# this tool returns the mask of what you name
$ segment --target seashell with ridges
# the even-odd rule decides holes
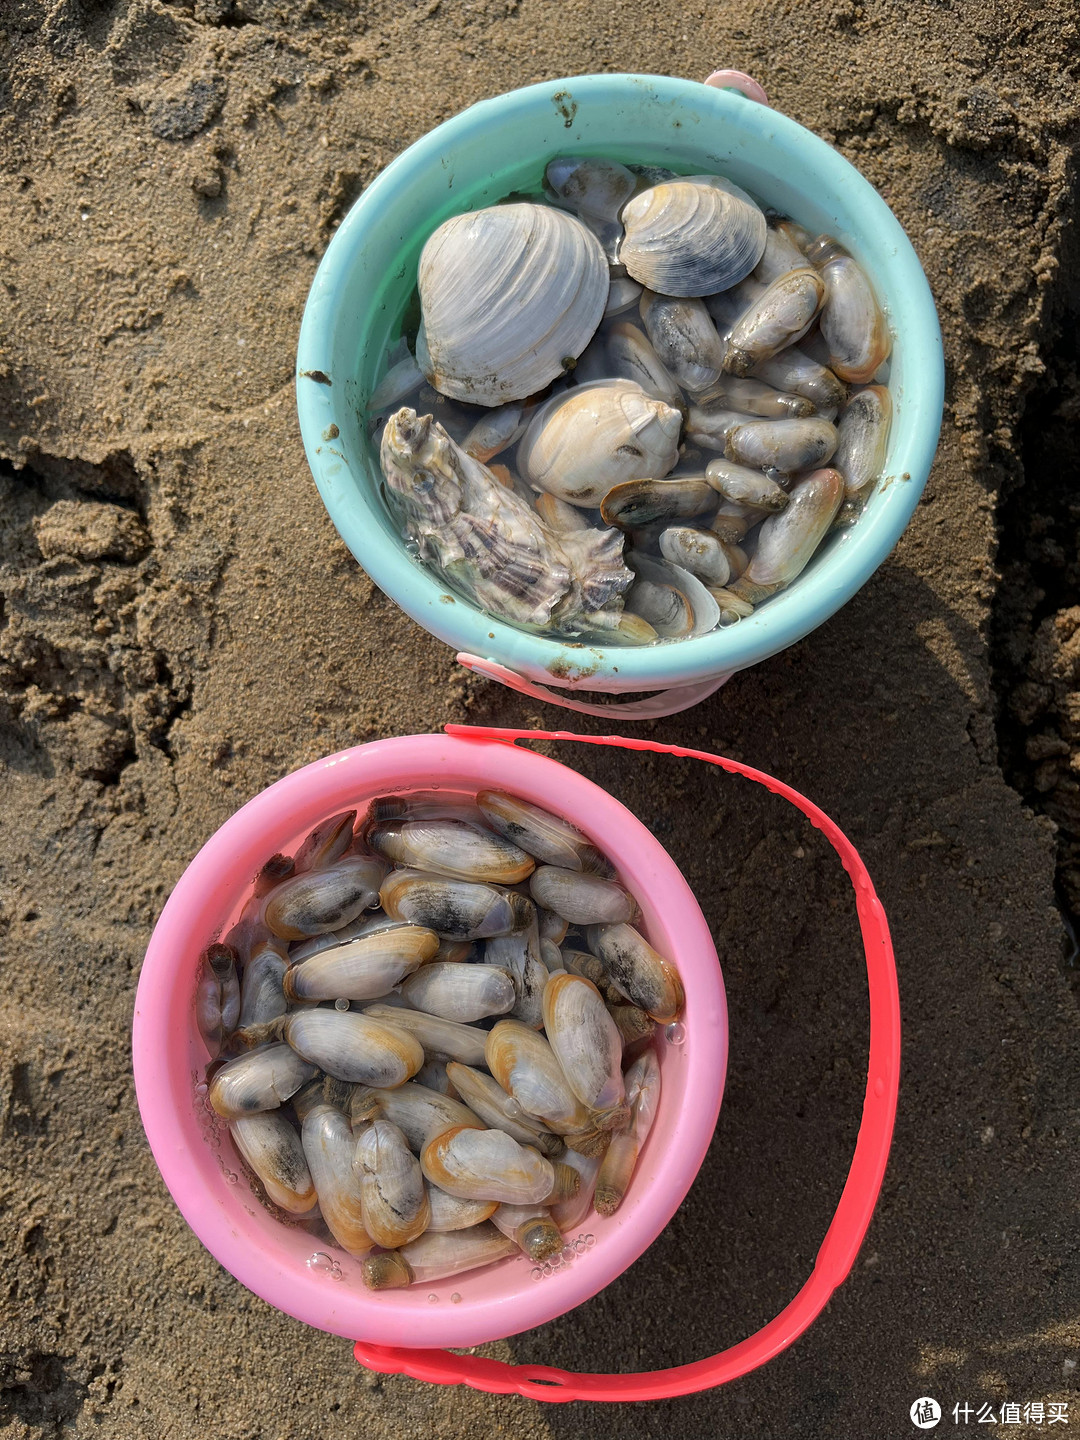
[[[821,276],[811,267],[805,265],[779,276],[751,303],[727,333],[725,345],[724,370],[737,376],[747,376],[753,367],[801,339],[811,327],[824,301],[825,284]]]
[[[541,862],[568,869],[583,870],[600,873],[611,866],[581,831],[568,821],[530,802],[501,791],[481,790],[475,800],[489,824],[508,839]]]
[[[760,208],[716,186],[681,179],[660,184],[637,195],[624,206],[621,219],[626,233],[618,254],[629,275],[657,293],[678,297],[698,297],[729,289],[753,270],[764,252],[767,224]]]
[[[401,981],[434,957],[439,947],[439,937],[432,931],[417,926],[404,925],[368,935],[324,951],[290,968],[284,978],[283,994],[288,1002],[312,1002],[342,998],[356,1001],[371,1000],[385,995]]]
[[[286,1044],[276,1043],[263,1046],[230,1060],[215,1073],[209,1085],[207,1099],[216,1113],[230,1120],[246,1114],[272,1110],[284,1103],[307,1081],[315,1075],[316,1066],[307,1062]]]
[[[683,988],[676,968],[655,950],[635,928],[628,924],[615,924],[589,932],[589,946],[604,965],[607,976],[618,991],[660,1023],[668,1023],[677,1019],[684,1002]]]
[[[487,1035],[486,1062],[489,1070],[504,1091],[513,1097],[527,1116],[541,1121],[554,1132],[565,1137],[589,1133],[597,1129],[589,1111],[575,1096],[548,1041],[536,1031],[518,1021],[502,1020]]]
[[[384,997],[383,1001],[365,1008],[364,1013],[402,1028],[415,1036],[429,1056],[458,1060],[467,1064],[483,1064],[487,1032],[469,1025],[449,1020],[414,1009],[402,998],[394,1005],[392,997]]]
[[[465,1103],[488,1127],[502,1130],[523,1145],[532,1145],[550,1158],[563,1150],[561,1139],[539,1121],[524,1113],[519,1103],[504,1091],[493,1077],[481,1070],[451,1061],[447,1068],[449,1077]]]
[[[393,1089],[384,1089],[361,1086],[355,1087],[351,1095],[350,1114],[353,1125],[358,1126],[377,1117],[386,1118],[402,1131],[411,1150],[418,1155],[427,1143],[437,1135],[450,1128],[470,1125],[483,1129],[483,1122],[462,1101],[429,1089],[413,1080]]]
[[[571,924],[584,925],[599,923],[613,924],[632,919],[637,912],[636,903],[618,883],[595,876],[551,866],[539,866],[530,879],[530,892],[535,902],[559,915]]]
[[[723,343],[704,303],[699,299],[674,297],[645,290],[641,297],[639,311],[656,356],[679,385],[692,393],[706,390],[718,380],[722,370],[724,354]]]
[[[364,1227],[360,1180],[353,1164],[356,1143],[348,1117],[342,1111],[318,1098],[305,1095],[296,1110],[300,1116],[303,1151],[318,1197],[320,1211],[325,1222],[337,1242],[351,1255],[361,1257],[369,1253],[375,1243]]]
[[[880,476],[883,470],[892,415],[892,399],[885,386],[870,386],[854,393],[837,421],[838,443],[832,461],[833,466],[844,478],[846,499],[852,499],[870,488]]]

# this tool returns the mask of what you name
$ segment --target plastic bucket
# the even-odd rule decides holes
[[[318,269],[308,298],[299,340],[297,387],[299,415],[308,461],[331,520],[356,558],[382,590],[472,668],[532,695],[593,714],[613,712],[575,699],[573,690],[671,693],[619,706],[620,715],[660,715],[687,708],[741,670],[791,645],[829,618],[861,587],[895,546],[922,492],[936,448],[944,399],[941,339],[934,304],[918,259],[895,217],[870,184],[837,152],[798,123],[735,91],[670,77],[605,73],[526,87],[475,105],[437,127],[394,160],[365,191],[340,225]],[[773,207],[841,240],[872,276],[894,335],[889,383],[895,410],[884,475],[854,528],[831,535],[799,578],[741,623],[700,637],[639,648],[577,644],[516,629],[448,592],[437,576],[409,556],[382,499],[377,449],[364,430],[367,398],[381,376],[386,350],[402,333],[421,247],[447,216],[493,203],[514,190],[536,190],[548,159],[568,151],[666,165],[683,173],[720,171]]]
[[[816,1318],[852,1266],[879,1195],[892,1135],[899,1078],[899,1002],[892,948],[884,913],[856,850],[827,816],[783,783],[723,758],[648,741],[452,726],[446,734],[384,740],[343,752],[292,773],[250,801],[211,837],[180,878],[155,928],[140,977],[133,1029],[135,1083],[143,1123],[160,1171],[186,1221],[211,1253],[242,1283],[278,1309],[319,1328],[351,1337],[359,1362],[378,1371],[551,1401],[652,1399],[700,1391],[743,1374],[786,1348]],[[193,1014],[200,951],[235,919],[258,868],[270,852],[292,848],[319,819],[380,794],[435,786],[454,791],[499,786],[566,814],[611,857],[641,905],[646,933],[678,963],[686,992],[683,1044],[658,1041],[663,1081],[660,1108],[625,1201],[613,1217],[586,1221],[596,1244],[540,1282],[523,1256],[431,1286],[372,1295],[362,1287],[358,1262],[336,1251],[331,1259],[304,1230],[275,1220],[252,1193],[227,1132],[197,1090],[207,1057]],[[508,742],[528,738],[563,739],[694,757],[758,782],[797,805],[834,845],[853,883],[866,956],[870,1004],[870,1066],[859,1138],[845,1190],[809,1280],[781,1315],[747,1340],[720,1355],[675,1369],[639,1375],[577,1375],[543,1366],[522,1366],[426,1347],[471,1346],[542,1324],[595,1294],[639,1256],[670,1220],[701,1166],[719,1110],[727,1059],[727,1018],[722,978],[708,927],[686,882],[665,850],[620,803],[574,770]]]

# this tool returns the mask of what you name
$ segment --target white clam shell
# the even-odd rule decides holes
[[[525,852],[501,836],[493,834],[485,828],[454,819],[414,819],[380,821],[367,835],[370,846],[385,857],[403,865],[457,879],[511,885],[524,880],[532,870],[534,862]]]
[[[452,1194],[467,1198],[514,1204],[537,1204],[548,1198],[554,1185],[555,1173],[550,1162],[531,1146],[523,1146],[501,1130],[465,1128],[446,1132],[428,1143],[419,1160],[428,1181]]]
[[[396,1125],[385,1119],[377,1118],[365,1129],[358,1139],[354,1157],[354,1170],[359,1176],[364,1230],[378,1244],[392,1248],[408,1243],[424,1232],[430,1218],[430,1206],[419,1162],[410,1150],[404,1134]]]
[[[321,1214],[338,1243],[349,1253],[359,1257],[371,1250],[373,1241],[364,1228],[359,1176],[354,1172],[353,1161],[356,1142],[347,1115],[329,1105],[319,1102],[305,1115],[302,1125],[303,1150],[318,1197]]]
[[[270,1200],[290,1213],[305,1214],[317,1204],[316,1192],[306,1163],[299,1133],[278,1110],[236,1118],[229,1127],[237,1149],[260,1180]]]
[[[489,1069],[502,1088],[513,1097],[528,1115],[546,1123],[549,1128],[560,1134],[579,1133],[591,1127],[590,1114],[573,1093],[549,1043],[542,1035],[518,1021],[499,1021],[487,1037],[486,1060]]]
[[[511,977],[516,1000],[509,1013],[537,1030],[542,1026],[542,998],[549,975],[541,957],[538,925],[535,919],[530,925],[505,937],[494,938],[485,942],[484,957],[487,964],[499,967]]]
[[[579,220],[554,207],[526,203],[497,206],[452,217],[437,229],[424,246],[418,271],[422,321],[417,343],[417,361],[434,389],[457,400],[492,406],[527,397],[548,385],[584,350],[602,318],[609,294],[609,266],[599,241]]]
[[[257,1048],[230,1061],[217,1071],[209,1085],[208,1099],[213,1109],[224,1118],[233,1119],[241,1115],[275,1109],[290,1098],[316,1071],[316,1065],[306,1061],[286,1044],[276,1043]]]
[[[364,1013],[398,1026],[416,1037],[428,1055],[448,1058],[472,1065],[483,1064],[487,1032],[462,1023],[449,1020],[411,1008],[404,999],[394,1004],[394,997],[387,997],[378,1004],[366,1007]]]
[[[402,982],[401,992],[409,1003],[426,1012],[454,1022],[466,1024],[492,1015],[507,1013],[515,1004],[515,989],[510,976],[502,969],[492,964],[437,962],[422,967]]]
[[[788,506],[781,512],[768,517],[760,529],[757,547],[745,577],[755,585],[786,585],[800,574],[826,535],[844,497],[844,480],[836,469],[823,469],[814,472],[800,481],[792,490]]]
[[[677,461],[681,416],[673,407],[648,395],[636,382],[618,379],[577,388],[548,400],[537,411],[518,447],[518,464],[522,474],[534,486],[582,508],[596,508],[610,488],[629,479],[657,478],[667,474]]]
[[[473,1200],[451,1195],[425,1180],[428,1195],[430,1214],[428,1232],[445,1233],[460,1231],[479,1224],[490,1218],[498,1202]]]
[[[364,1113],[375,1113],[394,1124],[402,1131],[411,1150],[417,1155],[433,1137],[452,1127],[473,1125],[479,1128],[483,1123],[467,1106],[454,1098],[434,1091],[416,1082],[410,1081],[394,1089],[373,1089],[362,1092],[360,1096]]]
[[[568,973],[552,978],[545,989],[543,1006],[546,1035],[570,1086],[579,1100],[591,1110],[605,1113],[623,1104],[624,1090],[621,1068],[623,1041],[598,989],[589,979]]]
[[[671,296],[703,296],[731,288],[753,270],[764,252],[767,224],[761,210],[723,189],[686,181],[674,181],[652,187],[630,200],[621,213],[626,233],[618,254],[629,275],[654,291]]]
[[[447,1072],[458,1093],[474,1112],[488,1127],[502,1130],[521,1144],[529,1144],[549,1155],[562,1149],[561,1141],[546,1126],[524,1114],[519,1103],[504,1091],[497,1081],[484,1071],[452,1061]]]
[[[392,1088],[410,1078],[424,1063],[423,1047],[416,1038],[400,1027],[364,1014],[319,1008],[292,1013],[285,1021],[284,1036],[286,1042],[306,1060],[342,1081]]]
[[[597,923],[612,924],[629,921],[637,911],[634,901],[617,883],[594,876],[551,866],[537,867],[530,880],[530,891],[535,902],[559,915],[571,924],[584,925]]]

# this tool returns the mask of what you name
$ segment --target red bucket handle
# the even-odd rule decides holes
[[[635,1374],[574,1373],[540,1365],[521,1365],[434,1349],[414,1349],[357,1342],[354,1353],[357,1361],[368,1369],[441,1384],[463,1384],[485,1393],[516,1394],[542,1401],[646,1401],[686,1395],[712,1388],[748,1373],[789,1347],[813,1322],[851,1270],[871,1220],[880,1193],[892,1137],[898,1097],[901,1034],[898,986],[893,948],[886,917],[867,870],[851,841],[824,812],[788,785],[736,761],[705,752],[643,739],[449,724],[445,733],[474,741],[567,740],[699,759],[756,782],[795,805],[832,844],[852,882],[865,952],[869,992],[870,1028],[868,1078],[857,1144],[841,1198],[807,1281],[781,1313],[755,1334],[712,1357],[671,1369]]]

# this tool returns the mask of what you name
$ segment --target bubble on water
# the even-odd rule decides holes
[[[583,1253],[586,1247],[584,1239],[580,1237],[574,1242],[574,1248],[577,1253]]]
[[[429,1293],[428,1298],[428,1303],[437,1303],[439,1298],[436,1293]]]
[[[507,1099],[503,1107],[503,1111],[506,1117],[510,1119],[519,1119],[523,1113],[522,1108],[513,1097]]]
[[[585,1245],[588,1249],[595,1245],[595,1236],[591,1233],[585,1235],[584,1240]]]
[[[238,1175],[230,1171],[225,1171],[224,1174],[227,1184],[232,1185],[236,1185],[239,1179]]]
[[[461,1303],[462,1297],[459,1292],[453,1292],[450,1297],[451,1303],[456,1304]]]
[[[563,1249],[561,1253],[563,1260],[567,1262],[573,1259],[575,1252],[574,1247],[572,1243],[568,1243]]]
[[[540,1280],[544,1277],[544,1273],[542,1267],[534,1267],[531,1271],[531,1276],[534,1281]]]
[[[309,1269],[329,1276],[333,1278],[341,1278],[341,1272],[340,1265],[329,1255],[324,1252],[314,1252],[306,1262]]]
[[[680,1022],[673,1022],[667,1026],[664,1033],[668,1042],[673,1045],[680,1045],[684,1043],[685,1039],[685,1028]]]
[[[421,551],[420,543],[411,538],[407,538],[403,544],[407,554],[414,558],[418,558]]]
[[[545,1277],[549,1276],[554,1273],[552,1267],[549,1263],[545,1263],[542,1268],[542,1272]]]
[[[209,1086],[204,1082],[195,1086],[195,1094],[201,1097],[207,1095]]]
[[[348,1011],[350,1003],[348,999],[338,997],[333,1004],[336,1011]]]

